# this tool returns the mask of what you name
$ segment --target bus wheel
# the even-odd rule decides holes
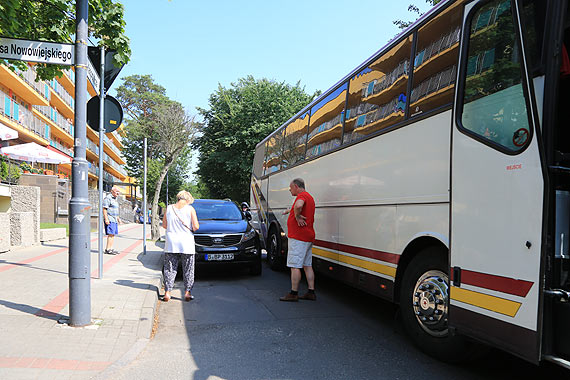
[[[272,228],[269,237],[267,247],[268,245],[267,254],[267,260],[269,265],[272,270],[280,270],[281,268],[280,258],[279,257],[281,249],[281,242],[280,237],[275,228]]]
[[[414,343],[423,351],[432,356],[447,362],[457,362],[467,359],[468,351],[471,351],[469,342],[463,337],[450,333],[448,326],[449,290],[449,279],[445,251],[436,247],[431,247],[423,250],[410,262],[403,277],[400,298],[401,313],[404,326]]]

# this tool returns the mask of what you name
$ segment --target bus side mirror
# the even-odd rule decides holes
[[[244,211],[245,218],[249,221],[253,220],[252,219],[251,213],[248,211]]]

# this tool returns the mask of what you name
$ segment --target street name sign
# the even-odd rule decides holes
[[[0,59],[7,59],[27,61],[53,64],[66,65],[70,66],[74,64],[74,44],[57,43],[41,41],[37,41],[9,38],[0,36]]]

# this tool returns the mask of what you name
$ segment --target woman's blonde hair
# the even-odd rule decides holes
[[[194,199],[190,193],[184,190],[181,190],[177,195],[177,200],[181,200],[181,199],[185,200],[190,204],[194,203]]]

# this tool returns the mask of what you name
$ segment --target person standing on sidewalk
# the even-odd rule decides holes
[[[288,234],[288,243],[287,266],[291,268],[291,291],[279,299],[282,301],[295,302],[299,299],[310,300],[316,300],[314,280],[314,272],[312,266],[312,248],[315,237],[314,225],[315,203],[313,198],[305,189],[305,184],[303,179],[297,178],[290,183],[290,192],[292,196],[296,197],[291,210],[287,210],[283,214],[289,214],[287,222]],[[301,278],[301,268],[303,268],[307,279],[308,287],[308,292],[300,297],[298,295],[298,288]]]
[[[118,254],[119,252],[113,249],[114,236],[118,234],[119,210],[119,206],[117,198],[119,193],[119,189],[114,185],[111,190],[110,194],[105,197],[102,204],[103,209],[103,213],[105,225],[105,232],[107,236],[106,248],[104,253],[114,255]]]
[[[194,283],[195,249],[193,232],[200,228],[195,210],[190,204],[194,203],[194,198],[186,191],[180,191],[177,195],[177,203],[168,206],[163,221],[163,226],[166,230],[166,239],[164,251],[164,271],[165,293],[162,300],[167,303],[171,297],[171,292],[173,288],[178,266],[179,260],[182,260],[183,278],[185,289],[185,301],[191,301],[194,297],[190,294]]]

